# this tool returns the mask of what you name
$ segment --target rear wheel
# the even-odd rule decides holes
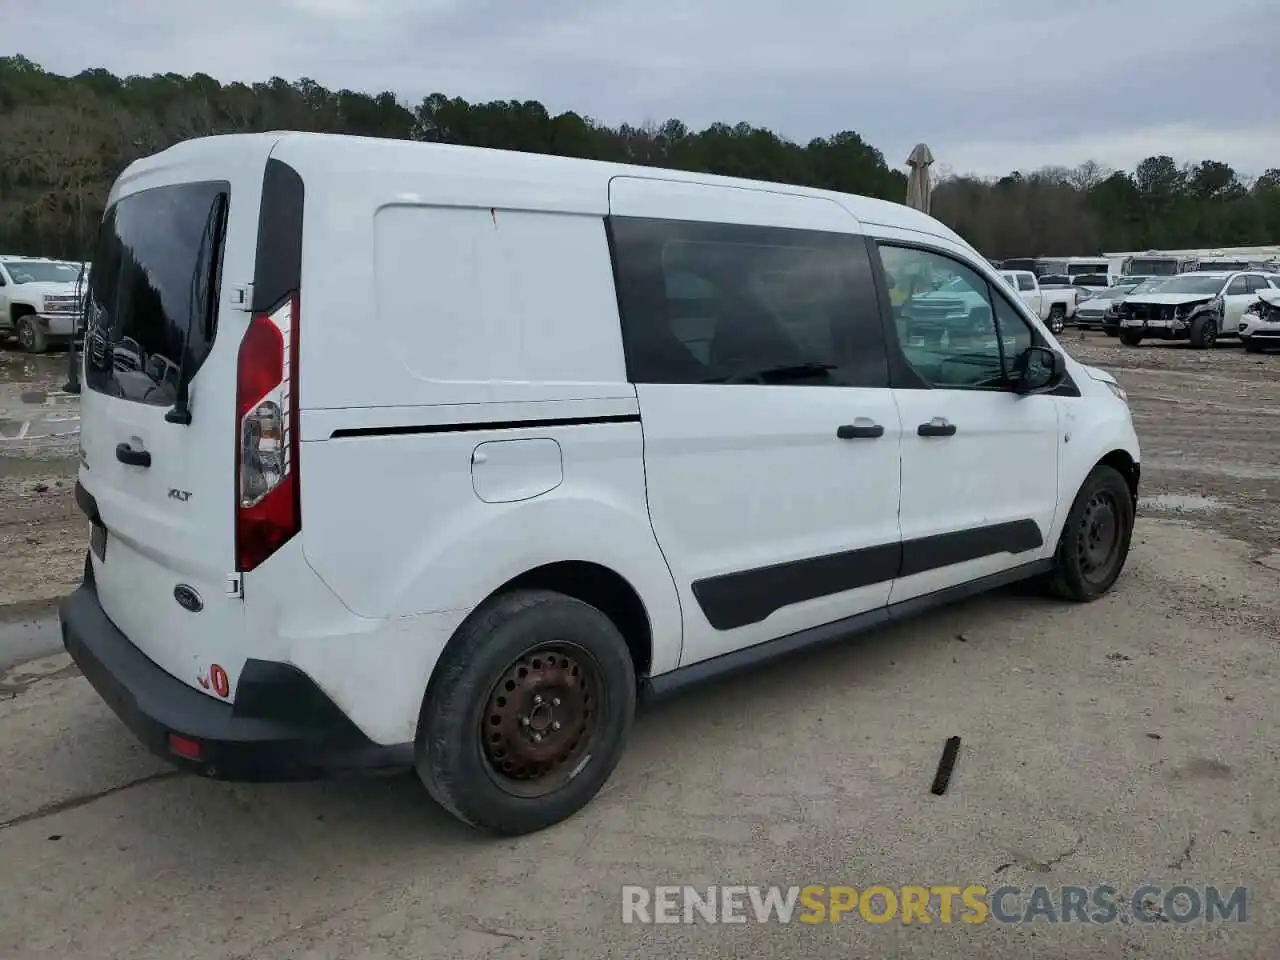
[[[1055,334],[1062,332],[1064,328],[1066,313],[1065,307],[1061,305],[1054,305],[1051,309],[1047,320],[1047,324],[1051,332]]]
[[[1209,349],[1215,345],[1217,336],[1217,318],[1211,315],[1203,314],[1192,320],[1189,338],[1192,346],[1198,349]]]
[[[1050,579],[1051,590],[1061,597],[1079,602],[1092,602],[1107,593],[1122,571],[1130,547],[1135,516],[1133,496],[1123,476],[1114,467],[1099,465],[1092,470],[1081,487],[1068,515],[1055,558],[1055,568]]]
[[[443,656],[421,712],[416,749],[416,770],[432,797],[453,814],[476,828],[501,835],[520,835],[543,829],[576,813],[593,798],[618,764],[634,715],[636,688],[634,666],[625,640],[607,615],[584,602],[550,591],[530,590],[501,595],[483,605],[463,624]]]
[[[1136,347],[1140,344],[1143,338],[1140,332],[1125,330],[1119,332],[1119,338],[1124,345]]]
[[[32,315],[26,315],[18,319],[17,326],[17,338],[23,350],[28,353],[37,354],[45,353],[48,347],[47,336],[38,321]]]

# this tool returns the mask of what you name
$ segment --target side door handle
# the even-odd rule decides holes
[[[151,464],[151,453],[145,450],[136,450],[127,443],[123,442],[116,445],[115,452],[117,460],[123,464],[145,468],[149,468]]]
[[[942,417],[935,417],[931,421],[919,425],[917,432],[920,437],[947,437],[955,435],[957,429],[954,424]]]
[[[883,436],[885,431],[883,425],[868,422],[864,423],[847,424],[837,427],[837,437],[842,440],[879,438]]]

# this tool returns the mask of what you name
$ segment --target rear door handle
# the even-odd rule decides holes
[[[151,464],[151,453],[145,450],[136,450],[127,443],[122,442],[116,445],[115,452],[117,460],[123,464],[145,468],[149,468]]]
[[[920,437],[946,437],[955,435],[957,431],[956,426],[944,418],[936,417],[930,421],[919,425],[917,432]]]
[[[837,437],[843,440],[881,438],[885,433],[883,425],[872,423],[857,423],[838,426]]]

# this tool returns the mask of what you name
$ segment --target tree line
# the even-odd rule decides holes
[[[665,167],[812,186],[903,201],[907,176],[851,129],[798,144],[750,123],[717,123],[697,132],[678,120],[612,127],[570,111],[553,115],[538,101],[471,102],[436,93],[411,106],[391,92],[332,91],[309,79],[224,84],[204,74],[119,77],[100,67],[70,77],[51,73],[22,56],[0,57],[0,251],[74,258],[89,257],[109,186],[128,163],[188,138],[223,133],[289,129],[473,145]],[[1280,244],[1280,167],[1248,182],[1227,164],[1211,160],[1181,165],[1169,156],[1154,156],[1129,171],[1104,169],[1096,164],[1011,173],[1003,177],[943,176],[936,185],[932,212],[990,257],[1091,254],[1112,250]]]

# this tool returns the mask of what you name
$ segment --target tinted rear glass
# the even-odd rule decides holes
[[[217,300],[229,187],[225,182],[199,182],[152,189],[123,198],[106,212],[93,258],[85,349],[85,382],[90,389],[132,401],[165,406],[175,403],[179,374],[193,375],[208,354],[216,332]]]

